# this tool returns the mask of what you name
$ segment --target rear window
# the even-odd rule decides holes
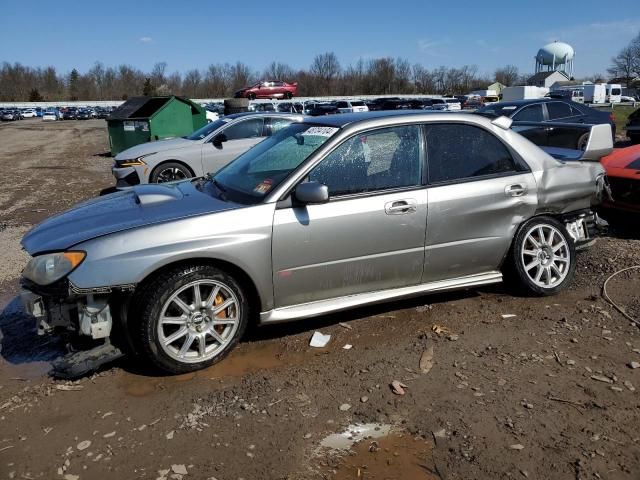
[[[363,101],[353,101],[352,100],[351,105],[357,107],[363,106],[365,105]]]
[[[457,99],[450,99],[446,100],[446,103],[459,103],[461,102]]]
[[[611,95],[621,95],[621,89],[617,88],[613,88],[611,91]]]
[[[348,108],[348,106],[347,102],[341,101],[343,102],[337,102],[337,107],[340,108]]]

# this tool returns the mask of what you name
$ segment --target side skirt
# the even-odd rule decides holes
[[[452,290],[469,288],[482,285],[502,282],[502,273],[498,271],[492,271],[486,273],[473,275],[394,289],[382,290],[322,300],[274,309],[260,314],[260,324],[270,324],[318,316],[333,312],[344,310],[360,306],[386,302],[392,300],[417,296],[428,293],[432,293]]]

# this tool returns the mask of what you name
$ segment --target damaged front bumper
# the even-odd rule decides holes
[[[61,281],[49,286],[39,286],[23,278],[21,286],[20,296],[25,312],[35,318],[38,335],[43,335],[58,331],[73,332],[96,340],[110,337],[113,323],[108,295],[89,293],[79,294],[74,292],[67,280]]]
[[[20,295],[25,312],[34,317],[38,335],[58,333],[67,335],[69,352],[53,362],[52,375],[59,378],[70,379],[77,378],[95,370],[123,356],[122,346],[118,342],[112,343],[112,331],[114,320],[112,316],[112,304],[117,305],[117,299],[113,298],[111,288],[106,288],[100,293],[95,291],[83,292],[75,287],[66,279],[49,286],[39,286],[23,278]]]

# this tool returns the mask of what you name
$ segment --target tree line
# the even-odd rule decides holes
[[[69,73],[61,74],[53,66],[35,67],[5,62],[0,65],[0,101],[122,100],[139,95],[181,95],[192,98],[221,98],[233,96],[234,92],[261,79],[277,79],[290,82],[298,81],[298,96],[420,94],[464,94],[481,89],[496,81],[508,86],[525,84],[529,74],[521,75],[516,66],[508,65],[497,69],[491,74],[481,73],[476,65],[466,65],[458,68],[441,66],[430,69],[419,63],[411,64],[407,59],[386,57],[358,61],[345,67],[341,65],[335,53],[327,52],[315,56],[307,69],[295,69],[285,63],[273,62],[260,72],[241,62],[211,64],[205,69],[192,69],[185,72],[169,72],[165,61],[156,63],[148,73],[130,65],[106,66],[97,61],[86,73],[73,68]],[[640,74],[640,34],[614,58],[608,73],[614,77],[631,79]],[[589,80],[603,80],[604,75],[593,75]]]
[[[343,68],[334,52],[315,55],[309,68],[297,70],[284,63],[273,62],[260,73],[242,62],[210,64],[206,69],[192,69],[183,73],[168,71],[167,62],[158,62],[148,73],[130,65],[106,66],[97,61],[86,73],[73,68],[68,74],[60,74],[54,66],[34,67],[5,62],[0,65],[0,101],[122,100],[136,95],[181,95],[193,98],[217,98],[230,97],[239,89],[262,79],[277,79],[291,82],[297,81],[299,85],[298,96],[417,94],[464,94],[476,89],[484,89],[495,80],[509,86],[523,80],[515,66],[510,65],[497,69],[493,75],[481,74],[476,65],[457,68],[443,66],[429,69],[420,64],[411,64],[407,59],[386,57],[358,61]]]

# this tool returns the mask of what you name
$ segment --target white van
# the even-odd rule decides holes
[[[606,103],[619,103],[623,100],[621,99],[622,93],[622,89],[620,84],[606,84]]]
[[[601,84],[590,84],[584,86],[584,103],[589,104],[602,104],[606,103],[606,89],[605,85]]]

